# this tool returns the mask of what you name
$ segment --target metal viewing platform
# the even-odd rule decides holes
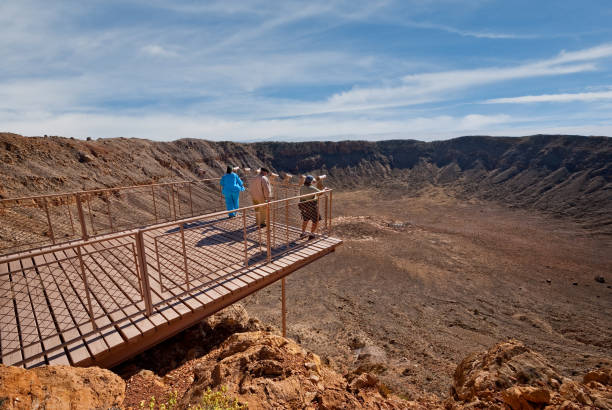
[[[221,309],[282,278],[299,268],[335,250],[342,242],[330,236],[332,224],[332,190],[321,191],[311,206],[319,223],[317,234],[312,238],[301,236],[303,213],[298,206],[301,197],[295,195],[297,185],[275,184],[276,199],[267,203],[238,209],[235,217],[229,219],[227,211],[205,212],[206,207],[221,208],[216,179],[81,192],[77,193],[0,200],[0,221],[2,228],[0,267],[0,356],[3,364],[30,368],[45,364],[95,365],[110,367],[162,341]],[[263,227],[255,223],[257,211],[266,216],[266,223]]]

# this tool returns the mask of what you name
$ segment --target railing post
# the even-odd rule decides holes
[[[91,210],[91,201],[90,194],[87,194],[87,202],[89,215],[92,229],[94,235],[96,235],[96,231],[94,223],[93,214],[93,213]]]
[[[281,281],[282,285],[282,336],[286,338],[286,313],[285,292],[285,277],[283,277]]]
[[[146,316],[150,316],[152,313],[152,303],[151,290],[146,261],[146,257],[144,244],[143,231],[138,230],[135,237],[136,238],[137,254],[140,267],[140,270],[143,288],[143,298],[145,305],[145,312]]]
[[[168,189],[167,194],[167,199],[169,210],[169,219],[167,220],[173,220],[172,213],[171,195],[170,193],[171,185],[167,185]]]
[[[88,284],[86,275],[85,266],[82,255],[81,246],[77,245],[76,247],[80,265],[82,277],[88,305],[89,314],[93,329],[97,331],[97,325],[94,319],[94,315],[91,300],[90,292]]]
[[[191,189],[192,182],[189,182],[188,185],[189,191],[190,209],[192,218],[194,214],[193,212],[193,208],[192,193],[192,187]]]
[[[257,221],[258,217],[258,215],[260,215],[262,205],[258,205],[254,208],[255,212],[256,222],[258,238],[259,250],[261,252],[262,245],[262,241],[261,226]]]
[[[245,267],[248,267],[248,255],[247,240],[246,221],[246,211],[243,210],[242,214],[243,224],[244,244]]]
[[[86,223],[82,205],[81,196],[78,192],[76,195],[76,200],[78,215],[79,221],[80,221],[82,237],[83,241],[88,239],[88,235],[86,227]]]
[[[156,205],[154,189],[154,186],[151,186],[152,199],[153,203],[154,213],[155,222],[157,225],[158,221],[157,210]]]
[[[275,205],[271,210],[270,212],[272,217],[271,219],[275,221],[276,221],[277,215],[277,210]],[[276,229],[273,229],[272,232],[272,244],[276,243]]]
[[[108,190],[107,192],[107,209],[109,220],[110,231],[112,232],[114,231],[112,221],[111,211],[110,202],[111,200],[110,195]]]
[[[267,262],[270,263],[271,261],[271,228],[272,222],[270,219],[270,202],[266,202],[266,215],[267,225],[266,223],[267,231]]]
[[[184,225],[182,222],[180,225],[181,238],[182,244],[182,248],[184,263],[185,274],[186,282],[186,287],[188,291],[189,289],[189,281],[188,264],[186,250],[184,232]]]
[[[320,195],[321,197],[320,193],[316,193],[315,195],[316,203],[315,201],[316,207],[316,219],[317,227],[320,221]],[[318,232],[320,228],[317,228],[317,232]]]
[[[55,240],[52,225],[49,211],[48,207],[47,198],[43,198],[43,203],[46,214],[47,220],[48,221],[49,235],[53,244],[55,244]]]
[[[332,198],[333,191],[330,190],[329,193],[329,230],[331,234],[332,224]]]
[[[289,249],[289,201],[286,197],[285,200],[285,212],[286,220],[285,218],[286,234],[286,248]]]
[[[325,219],[325,232],[328,233],[328,222],[329,218],[328,217],[329,213],[328,208],[328,195],[325,195],[325,207],[324,211]]]
[[[157,263],[157,268],[159,276],[160,290],[162,294],[164,291],[164,286],[162,278],[162,271],[160,261],[160,257],[158,245],[158,237],[155,237],[154,240],[155,247],[155,251]]]
[[[178,220],[178,216],[176,212],[175,194],[174,190],[174,186],[172,183],[170,186],[172,194],[172,208],[174,212],[174,220]]]

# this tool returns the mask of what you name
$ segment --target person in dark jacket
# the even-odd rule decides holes
[[[245,190],[243,183],[239,176],[234,172],[232,165],[227,166],[226,174],[221,178],[220,183],[222,187],[222,193],[225,199],[226,207],[228,211],[234,210],[239,208],[239,198],[240,192]],[[232,218],[236,216],[236,212],[229,213],[229,217]]]

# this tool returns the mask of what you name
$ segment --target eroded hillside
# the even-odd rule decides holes
[[[578,219],[594,230],[609,233],[612,221],[612,139],[603,137],[559,136],[535,136],[519,138],[484,137],[466,137],[430,143],[408,140],[369,142],[363,141],[247,144],[186,139],[169,142],[154,142],[149,140],[116,138],[85,141],[58,137],[39,137],[25,138],[15,134],[1,133],[0,138],[1,179],[0,194],[4,197],[32,194],[175,180],[219,176],[227,163],[256,168],[265,165],[277,171],[297,174],[309,172],[330,174],[333,186],[348,188],[378,186],[387,197],[412,192],[429,185],[438,185],[452,188],[458,196],[498,201],[514,207],[532,208]]]
[[[456,193],[465,198],[476,197],[480,199],[499,201],[508,205],[536,209],[587,221],[590,228],[607,229],[612,222],[612,139],[604,137],[558,136],[537,135],[523,138],[510,138],[475,136],[428,143],[408,140],[369,142],[350,141],[335,143],[267,143],[255,144],[257,155],[278,169],[299,173],[316,169],[333,176],[335,181],[347,187],[382,186],[389,196],[399,196],[431,184],[452,187]]]

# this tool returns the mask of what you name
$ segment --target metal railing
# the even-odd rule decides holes
[[[212,301],[241,285],[248,286],[250,278],[231,277],[246,267],[268,264],[283,254],[308,245],[310,240],[330,234],[332,226],[332,190],[325,190],[312,195],[290,197],[261,204],[243,207],[233,211],[221,211],[104,236],[52,247],[24,254],[0,258],[0,291],[0,327],[2,331],[2,357],[16,356],[10,361],[17,366],[24,363],[18,356],[30,349],[26,359],[41,357],[113,326],[126,322],[138,315],[150,316],[156,308],[196,291],[205,291]],[[302,234],[304,220],[308,229],[306,234]],[[315,220],[317,224],[314,234],[310,233]],[[174,210],[167,213],[167,218],[175,215]],[[232,212],[236,213],[234,217],[227,217]]]
[[[223,209],[223,202],[220,195],[219,178],[192,181],[186,181],[91,190],[68,193],[34,196],[0,200],[0,256],[45,246],[65,243],[79,239],[85,240],[96,236],[188,217]]]

